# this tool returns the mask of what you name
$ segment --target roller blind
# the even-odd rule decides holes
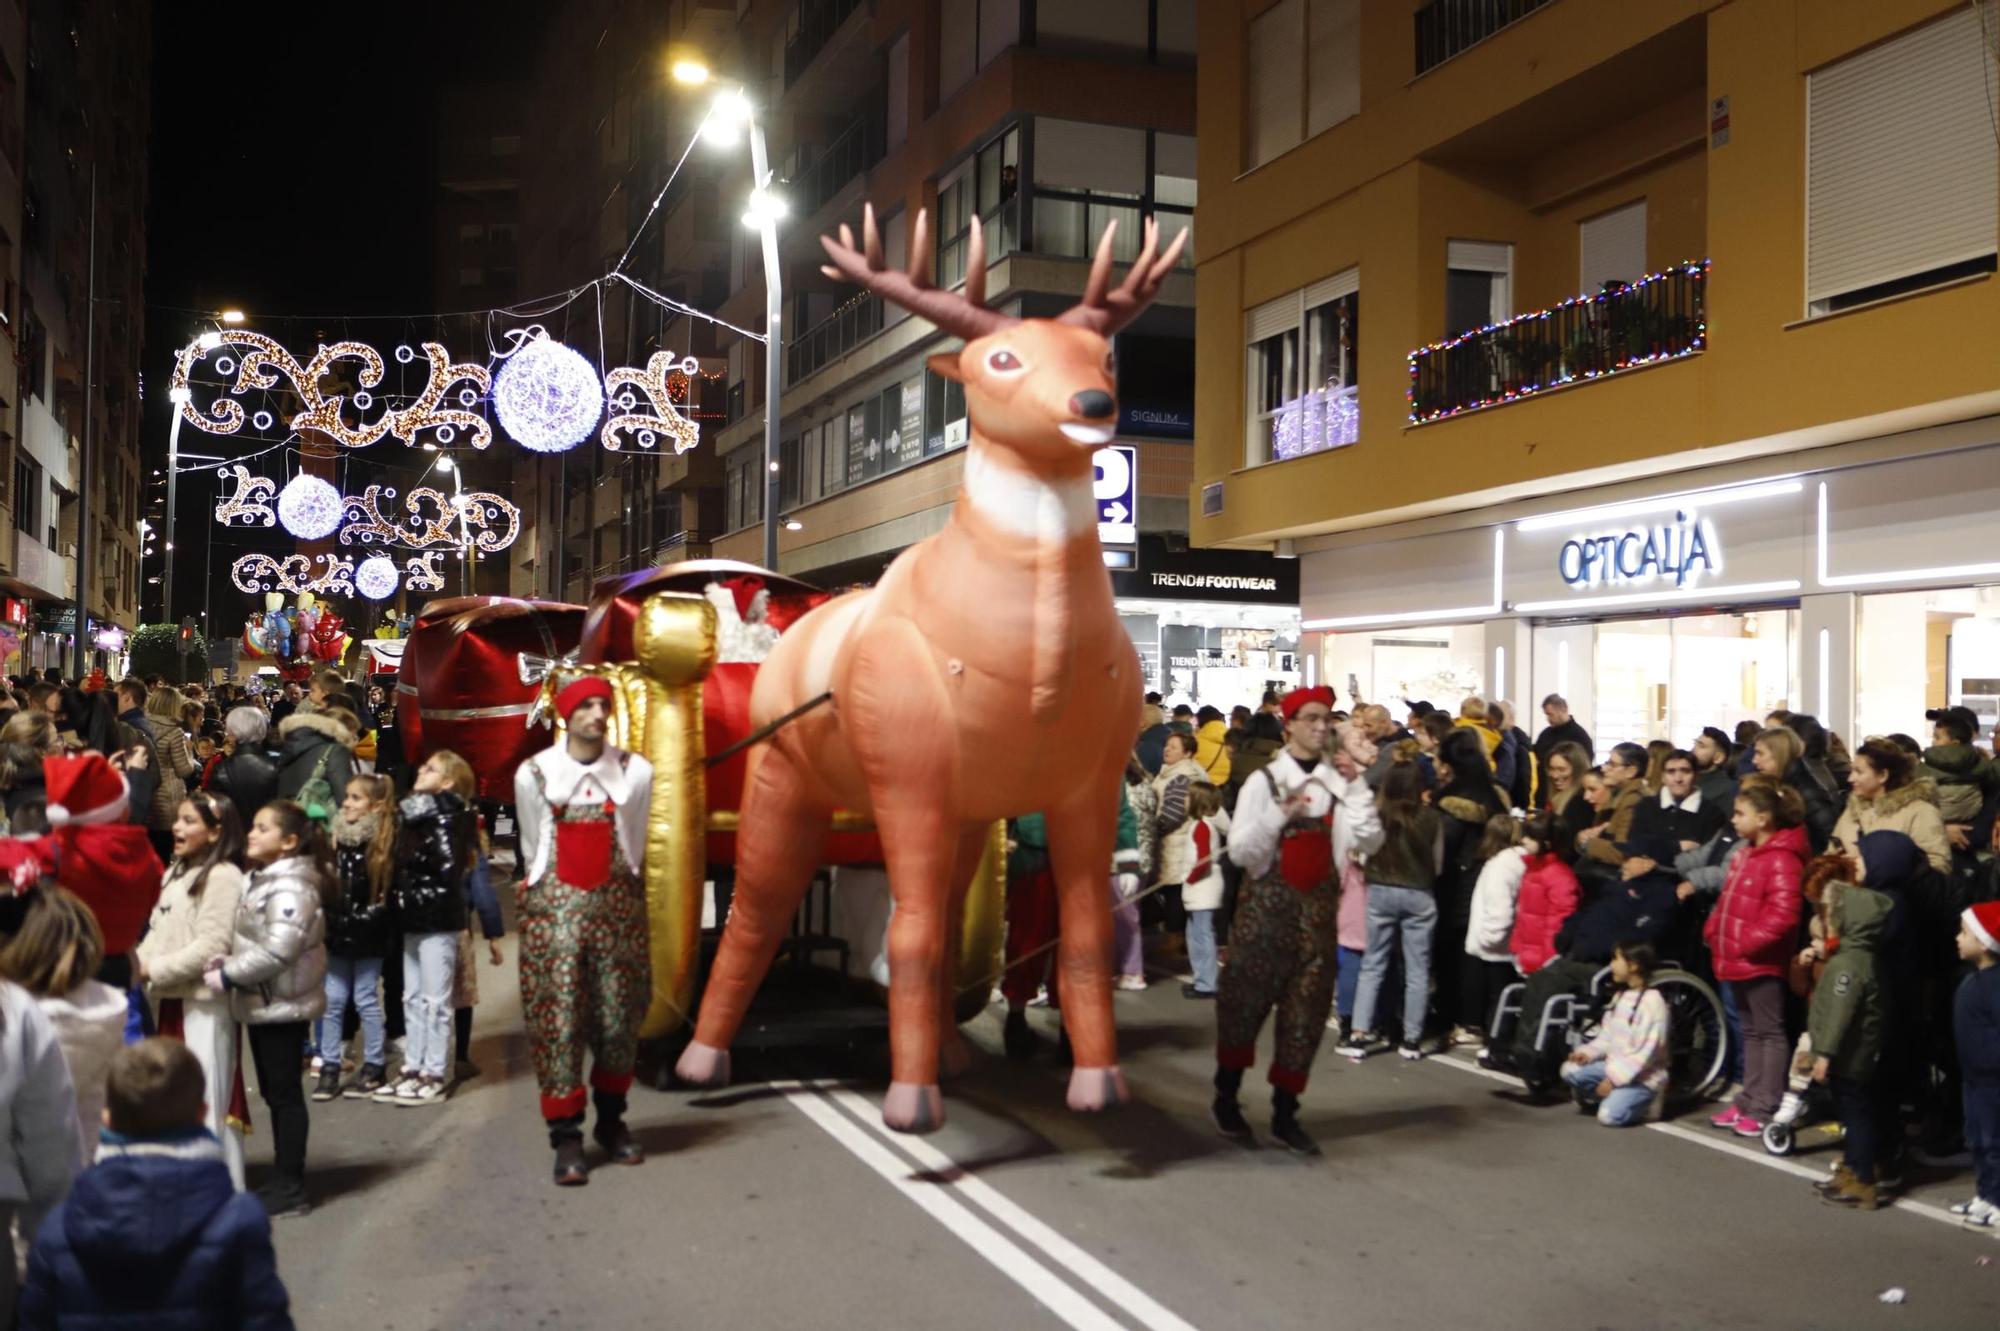
[[[1299,294],[1294,292],[1254,308],[1246,313],[1246,342],[1253,344],[1286,331],[1299,328],[1302,311]]]
[[[1933,23],[1814,73],[1808,79],[1807,220],[1807,301],[1814,302],[1994,253],[2000,222],[2000,164],[1988,94],[1988,69],[1979,16],[1964,7]]]
[[[1359,113],[1360,0],[1310,0],[1308,36],[1308,94],[1306,134],[1309,138]]]
[[[1247,166],[1260,166],[1297,144],[1301,139],[1304,57],[1301,49],[1303,33],[1302,20],[1304,0],[1282,0],[1249,23],[1246,90]]]
[[[1304,292],[1303,307],[1308,310],[1358,291],[1358,268],[1351,268],[1308,286]]]
[[[947,100],[970,79],[976,67],[978,28],[977,0],[942,0],[939,15],[939,104]]]
[[[1599,292],[1606,282],[1632,282],[1646,274],[1646,201],[1641,200],[1580,223],[1580,294],[1591,295]]]
[[[1511,270],[1512,244],[1503,242],[1499,243],[1456,240],[1449,240],[1448,245],[1447,268],[1491,273],[1508,274]]]
[[[1034,177],[1037,185],[1059,189],[1088,190],[1135,195],[1143,193],[1145,166],[1145,132],[1141,129],[1039,117],[1034,122]]]

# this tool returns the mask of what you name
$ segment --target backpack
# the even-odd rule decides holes
[[[296,800],[314,822],[324,827],[330,824],[337,807],[334,793],[325,775],[326,768],[333,746],[329,744],[323,746],[311,774],[296,795]]]

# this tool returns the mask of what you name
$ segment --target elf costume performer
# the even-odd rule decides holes
[[[606,679],[584,676],[557,693],[556,712],[567,723],[566,739],[521,764],[514,782],[520,844],[521,990],[542,1108],[555,1152],[554,1183],[566,1187],[588,1182],[582,1136],[586,1096],[584,1066],[586,1048],[593,1059],[588,1086],[598,1114],[592,1135],[616,1164],[640,1165],[645,1157],[624,1122],[639,1030],[651,994],[643,863],[653,773],[647,760],[606,743],[614,691]]]
[[[1275,1053],[1268,1078],[1274,1088],[1272,1134],[1283,1146],[1302,1154],[1317,1154],[1318,1146],[1298,1127],[1296,1112],[1331,1009],[1336,977],[1337,917],[1342,865],[1381,846],[1383,830],[1352,745],[1360,742],[1357,732],[1345,731],[1341,745],[1325,753],[1332,692],[1320,687],[1291,690],[1281,701],[1287,746],[1241,788],[1228,839],[1228,855],[1246,873],[1229,938],[1229,961],[1219,985],[1216,1093],[1211,1110],[1218,1129],[1227,1137],[1248,1141],[1252,1132],[1236,1100],[1244,1071],[1254,1066],[1256,1041],[1268,1013],[1277,1009]]]

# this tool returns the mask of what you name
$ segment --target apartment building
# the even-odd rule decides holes
[[[1779,704],[1815,712],[1842,733],[1927,732],[1924,709],[1964,701],[1991,722],[2000,707],[2000,552],[1990,534],[2000,495],[2000,386],[1987,336],[2000,307],[1995,5],[1929,1],[1673,0],[1630,6],[1580,0],[1233,0],[1201,9],[1198,365],[1192,535],[1200,546],[1273,549],[1298,559],[1307,669],[1368,699],[1453,701],[1475,691],[1525,702],[1559,691],[1600,740],[1693,739],[1701,726],[1757,718]]]
[[[13,355],[0,359],[0,426],[8,536],[0,546],[0,639],[16,665],[69,665],[80,628],[89,660],[100,662],[120,652],[137,621],[139,574],[139,356],[143,327],[150,10],[139,4],[24,3],[5,0],[0,3],[0,266],[5,291],[0,313]],[[76,625],[80,517],[88,504],[86,623]],[[87,420],[89,465],[83,459]]]

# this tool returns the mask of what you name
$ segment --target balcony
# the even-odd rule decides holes
[[[871,294],[852,298],[838,310],[792,339],[786,347],[786,383],[795,384],[879,332],[883,328],[884,308],[880,298]],[[732,410],[731,420],[741,414]]]
[[[800,0],[798,7],[798,29],[787,41],[784,53],[784,85],[788,90],[796,83],[817,56],[838,31],[842,24],[859,6],[859,0]]]
[[[864,117],[856,120],[824,148],[809,149],[813,155],[794,181],[803,215],[814,215],[867,168],[873,156],[869,121]]]
[[[1610,376],[1700,352],[1705,346],[1705,295],[1708,261],[1683,265],[1592,296],[1580,296],[1549,310],[1520,315],[1410,353],[1409,421],[1421,425],[1468,411],[1505,404],[1551,389]]]
[[[1285,460],[1356,443],[1359,438],[1359,407],[1358,386],[1335,383],[1285,403],[1269,414],[1268,459],[1273,462]]]
[[[1482,42],[1545,5],[1550,0],[1433,0],[1415,12],[1415,75],[1420,76]]]

